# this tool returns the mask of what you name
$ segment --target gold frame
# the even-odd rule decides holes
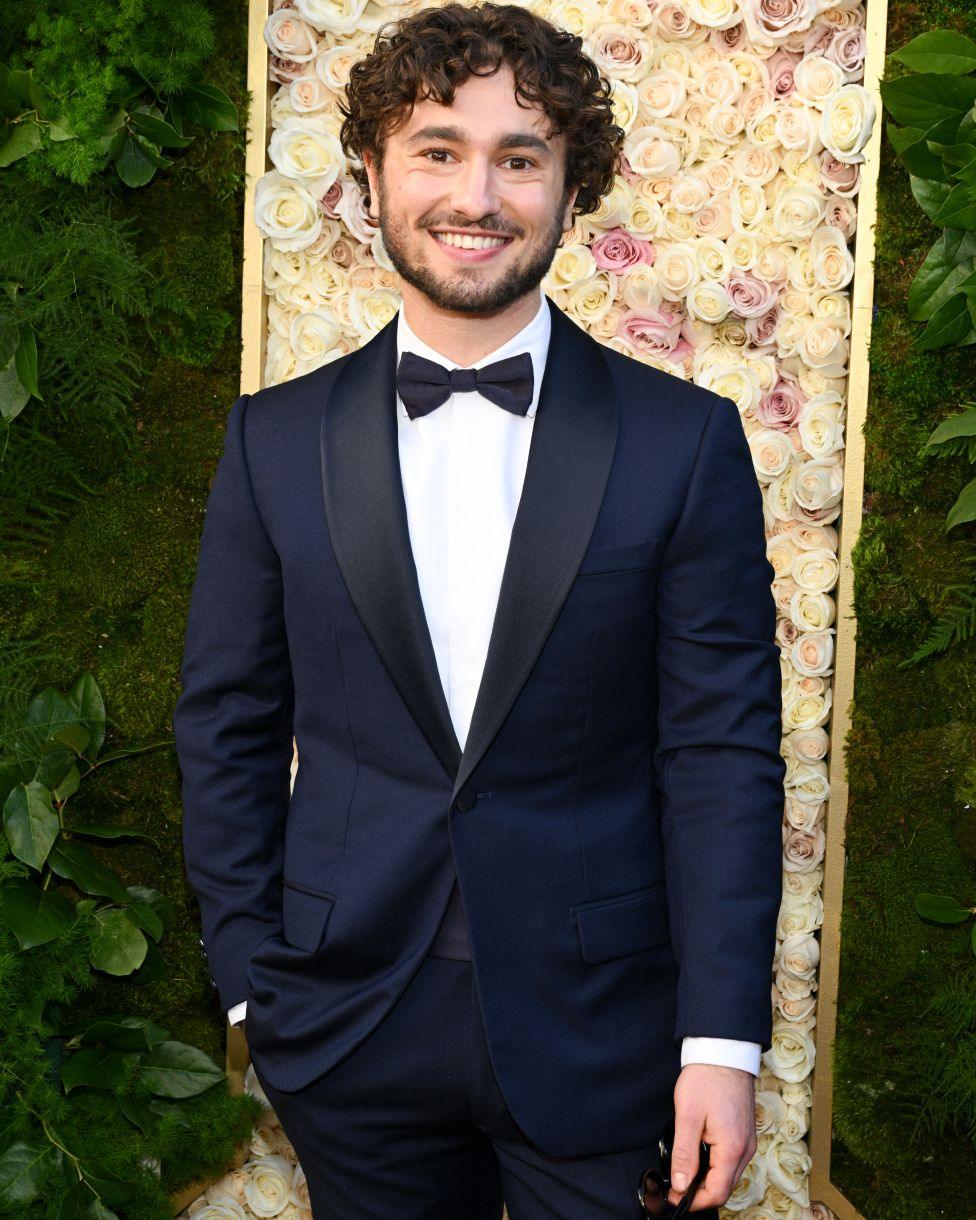
[[[867,51],[863,84],[875,101],[877,116],[865,154],[857,203],[858,221],[855,243],[850,354],[846,409],[844,494],[838,526],[839,538],[835,663],[828,771],[830,794],[826,809],[823,897],[824,903],[815,1038],[816,1052],[812,1083],[813,1099],[809,1143],[812,1164],[808,1182],[811,1201],[825,1203],[842,1220],[865,1220],[830,1178],[833,1044],[836,1026],[848,791],[843,747],[850,724],[849,706],[853,695],[856,641],[851,554],[861,526],[864,473],[864,424],[867,407],[872,313],[877,186],[883,119],[880,91],[885,55],[888,0],[865,0]],[[270,135],[268,48],[262,31],[271,9],[270,0],[249,0],[247,85],[250,98],[247,133],[243,252],[241,393],[255,393],[262,385],[267,345],[267,297],[263,280],[264,241],[254,222],[254,184],[271,166],[267,152]],[[232,1092],[240,1094],[249,1058],[244,1033],[228,1025],[226,1068]],[[173,1197],[174,1206],[181,1209],[206,1188],[206,1183],[194,1183]],[[247,1141],[238,1148],[233,1164],[241,1164],[250,1149]]]
[[[839,523],[839,563],[832,714],[829,735],[829,796],[826,808],[823,894],[824,918],[821,930],[821,944],[809,1148],[812,1164],[808,1182],[811,1200],[826,1204],[840,1220],[865,1220],[855,1206],[831,1180],[833,1049],[836,1030],[848,788],[844,753],[854,689],[856,637],[851,553],[859,535],[862,517],[865,453],[863,429],[867,413],[874,276],[875,229],[877,217],[877,191],[883,119],[880,84],[885,62],[888,0],[865,0],[867,52],[863,83],[876,104],[876,121],[866,149],[857,201],[858,217],[855,245],[849,371],[847,391],[844,492]]]

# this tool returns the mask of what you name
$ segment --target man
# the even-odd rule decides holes
[[[402,285],[402,311],[356,353],[235,402],[206,515],[174,722],[184,782],[186,864],[200,903],[212,978],[232,1021],[243,1015],[255,1069],[306,1171],[315,1220],[499,1220],[504,1196],[511,1220],[640,1218],[637,1185],[669,1117],[676,1115],[672,1203],[697,1168],[699,1139],[710,1145],[710,1167],[691,1210],[714,1218],[755,1150],[754,1078],[771,1033],[770,977],[781,888],[780,670],[759,488],[734,403],[606,348],[567,319],[539,290],[563,233],[611,187],[622,131],[612,123],[608,88],[573,37],[517,6],[447,6],[410,15],[352,70],[343,134]],[[293,732],[300,766],[288,794]]]

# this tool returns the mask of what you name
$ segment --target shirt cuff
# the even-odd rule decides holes
[[[231,1025],[235,1025],[244,1019],[246,1011],[247,1001],[243,1001],[229,1008],[227,1014],[228,1020]]]
[[[681,1056],[681,1067],[694,1062],[736,1067],[746,1070],[758,1077],[760,1070],[760,1044],[754,1042],[724,1038],[687,1036],[682,1039]]]

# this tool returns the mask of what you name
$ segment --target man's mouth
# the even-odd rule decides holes
[[[431,236],[441,247],[450,252],[451,256],[466,261],[480,261],[493,257],[496,253],[510,244],[513,238],[502,235],[476,235],[443,231],[430,231]]]

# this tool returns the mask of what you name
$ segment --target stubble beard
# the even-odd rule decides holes
[[[437,273],[425,259],[411,260],[404,226],[390,216],[381,190],[379,201],[379,223],[385,249],[391,262],[401,278],[425,296],[438,308],[473,315],[489,315],[503,310],[538,286],[549,270],[564,233],[561,222],[567,191],[550,227],[535,248],[529,251],[527,259],[516,260],[499,276],[483,274],[481,265],[472,264],[470,269],[459,266],[455,273]],[[428,230],[418,228],[417,233],[426,234]]]

